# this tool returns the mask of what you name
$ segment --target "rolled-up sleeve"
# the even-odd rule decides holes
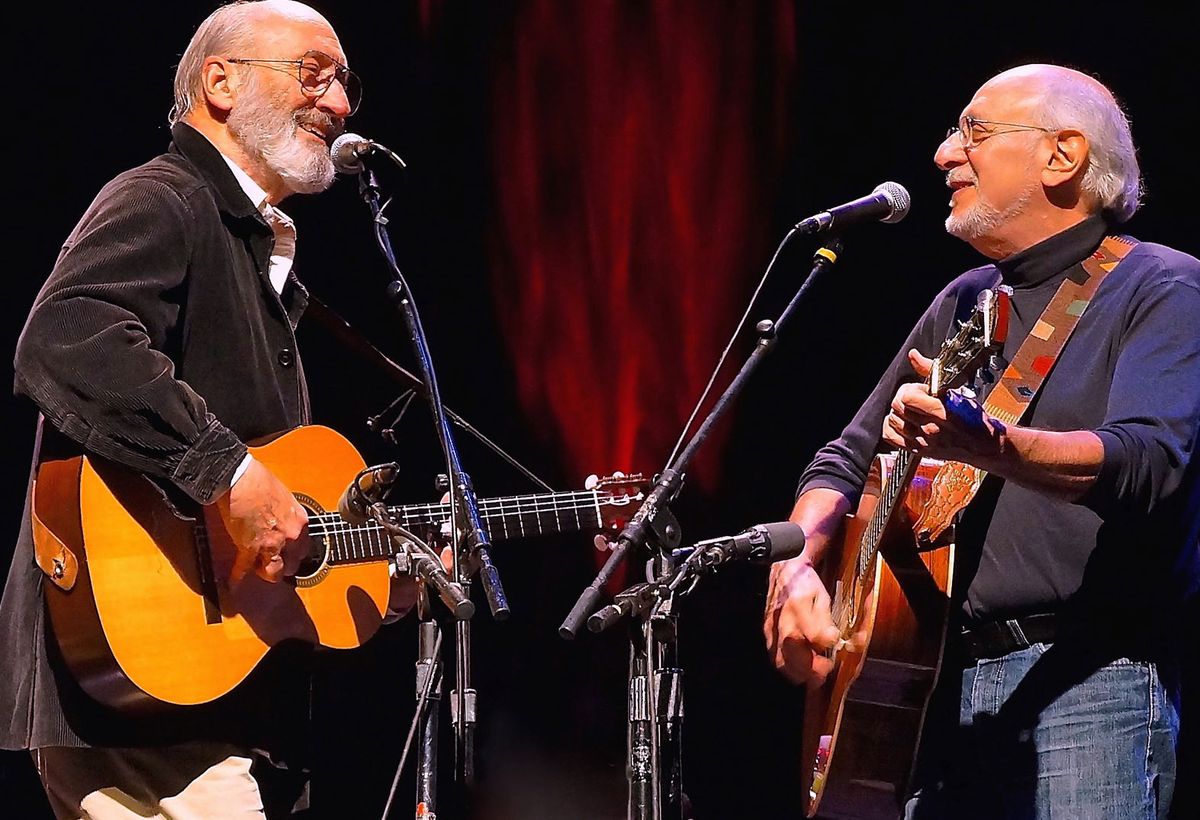
[[[1131,306],[1102,425],[1093,430],[1103,443],[1104,459],[1096,482],[1079,501],[1101,515],[1150,515],[1163,500],[1172,496],[1183,482],[1190,459],[1195,457],[1200,429],[1200,274],[1195,265],[1186,263],[1187,270],[1163,273],[1141,290],[1139,299]]]
[[[225,491],[247,447],[209,412],[202,397],[177,376],[168,351],[179,344],[181,314],[186,305],[193,218],[185,199],[166,182],[132,173],[118,177],[102,191],[69,238],[36,301],[19,340],[15,356],[16,392],[30,396],[53,426],[91,452],[168,481],[200,503],[208,503]]]

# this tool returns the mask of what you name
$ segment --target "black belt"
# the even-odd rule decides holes
[[[982,623],[963,628],[959,636],[962,649],[971,660],[996,658],[1021,649],[1027,648],[1036,643],[1053,643],[1058,632],[1058,617],[1053,614],[1038,614],[1005,620]]]

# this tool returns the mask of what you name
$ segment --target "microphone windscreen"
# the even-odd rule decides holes
[[[345,132],[334,139],[330,147],[330,158],[336,170],[341,173],[350,174],[357,174],[362,172],[364,168],[359,155],[371,145],[370,141],[353,132]]]
[[[890,214],[883,218],[882,222],[891,224],[901,221],[909,212],[911,205],[911,199],[907,190],[901,185],[894,182],[888,181],[881,184],[874,189],[877,192],[882,193],[892,209]]]
[[[783,521],[758,525],[765,531],[770,548],[769,553],[763,560],[772,562],[789,559],[798,555],[802,552],[805,544],[805,533],[799,525],[789,521]]]

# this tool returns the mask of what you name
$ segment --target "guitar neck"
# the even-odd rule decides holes
[[[499,540],[538,535],[599,529],[603,526],[602,505],[611,503],[610,497],[597,491],[580,491],[484,499],[479,501],[479,512],[489,536]],[[406,529],[426,529],[430,526],[440,526],[451,517],[449,502],[393,507],[391,511]]]
[[[545,534],[598,530],[604,527],[603,507],[614,503],[613,497],[599,491],[583,491],[504,497],[480,500],[479,509],[485,530],[494,541]],[[374,521],[361,525],[350,525],[336,513],[325,513],[310,517],[310,533],[327,541],[331,563],[350,563],[389,557],[396,551],[383,529]],[[401,526],[424,539],[432,528],[439,531],[451,514],[449,502],[390,507],[390,512]]]
[[[879,500],[861,539],[859,553],[857,574],[860,579],[865,577],[878,550],[882,539],[907,488],[916,474],[920,460],[911,450],[901,450],[896,453],[893,467],[888,473],[887,479],[881,487]]]

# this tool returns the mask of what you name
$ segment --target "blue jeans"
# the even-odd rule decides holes
[[[922,759],[924,785],[904,807],[907,820],[982,818],[1068,820],[1164,820],[1168,813],[1175,780],[1175,751],[1179,728],[1177,702],[1164,686],[1155,663],[1125,659],[1098,661],[1097,653],[1070,648],[1063,644],[1036,644],[996,659],[981,661],[962,670],[957,726],[948,720],[939,728],[932,713],[927,741],[935,749]]]

